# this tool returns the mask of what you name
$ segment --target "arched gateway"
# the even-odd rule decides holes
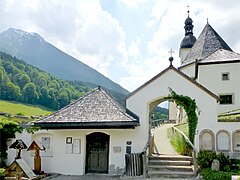
[[[210,126],[214,126],[214,124],[217,120],[217,111],[216,106],[218,102],[218,96],[213,93],[189,77],[179,70],[174,67],[170,63],[170,66],[157,75],[134,91],[127,97],[126,104],[127,108],[129,109],[139,116],[141,126],[140,126],[142,134],[140,136],[141,141],[141,145],[144,146],[143,144],[147,142],[150,137],[151,119],[150,117],[152,109],[158,104],[165,100],[165,97],[169,97],[169,87],[177,93],[185,96],[189,96],[191,99],[195,99],[197,105],[199,110],[198,117],[199,124],[198,124],[196,132],[200,132],[207,124]],[[198,134],[196,134],[195,139],[195,145],[199,150],[199,141]]]

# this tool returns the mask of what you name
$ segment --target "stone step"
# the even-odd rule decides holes
[[[194,174],[193,172],[189,172],[175,171],[170,172],[168,171],[149,171],[148,174],[149,178],[160,178],[158,179],[163,178],[194,178]]]
[[[190,166],[191,162],[189,161],[184,161],[168,160],[149,160],[148,164],[150,165],[148,166],[153,165],[157,165],[161,166],[163,165],[167,166],[165,165],[172,166]]]
[[[149,160],[172,160],[179,161],[177,160],[182,161],[192,161],[192,157],[188,156],[174,155],[160,155],[158,156],[149,156]]]
[[[169,171],[167,172],[171,171],[169,172],[174,171],[189,172],[193,172],[193,170],[191,166],[178,166],[180,165],[171,166],[161,165],[163,166],[155,165],[149,165],[148,168],[149,171],[166,171],[164,172]]]

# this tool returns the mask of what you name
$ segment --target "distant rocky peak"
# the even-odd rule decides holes
[[[39,35],[39,34],[31,32],[27,32],[20,29],[10,28],[9,29],[1,33],[2,34],[7,38],[8,37],[13,38],[11,37],[21,38],[23,40],[34,40],[45,41],[44,38]]]

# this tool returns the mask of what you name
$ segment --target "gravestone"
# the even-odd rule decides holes
[[[212,163],[211,168],[212,170],[219,171],[220,168],[220,164],[218,160],[214,159]]]

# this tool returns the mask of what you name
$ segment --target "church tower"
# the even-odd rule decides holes
[[[186,20],[185,21],[185,27],[184,25],[185,32],[185,36],[182,41],[180,45],[179,56],[181,60],[181,65],[190,51],[192,47],[196,40],[195,36],[193,34],[193,27],[194,27],[192,23],[193,23],[193,21],[189,16],[189,10],[186,12],[188,12],[188,16]]]

